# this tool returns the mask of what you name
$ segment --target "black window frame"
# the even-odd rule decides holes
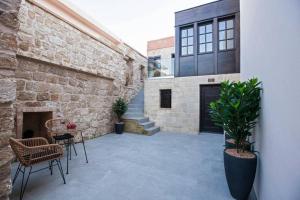
[[[218,20],[218,51],[230,51],[235,49],[236,48],[235,31],[236,24],[235,23],[235,18],[233,17],[227,17],[229,18],[225,18]],[[229,40],[231,40],[233,41],[233,45],[232,48],[227,48],[227,45]],[[220,42],[225,42],[225,49],[220,49]],[[232,20],[232,27],[230,28],[227,27],[227,22],[229,21]],[[220,29],[220,24],[221,22],[225,22],[225,27],[224,29]],[[229,31],[232,31],[232,37],[229,38],[227,35],[228,30]],[[220,32],[223,32],[224,30],[224,39],[220,39]]]
[[[180,56],[184,57],[185,56],[189,56],[194,55],[195,51],[194,53],[194,27],[192,26],[188,26],[180,28]],[[182,35],[182,33],[185,29],[187,31],[187,35],[185,36]],[[189,38],[193,39],[192,40],[192,44],[189,45],[188,42]],[[186,39],[186,45],[183,45],[182,43],[183,39]],[[186,48],[186,54],[183,54],[182,48]],[[188,49],[190,48],[188,47],[192,47],[192,53],[189,53]],[[189,29],[192,29],[192,35],[189,35]]]
[[[172,108],[172,90],[170,89],[160,89],[160,108],[165,108],[169,109]]]
[[[207,21],[209,22],[205,22],[198,24],[198,30],[197,35],[198,39],[197,50],[198,54],[202,54],[213,53],[214,51],[214,34],[213,36],[214,30],[213,21]],[[201,45],[205,45],[205,50],[204,52],[200,52],[200,47]],[[212,46],[211,51],[207,51],[207,44],[209,44],[209,42]],[[211,31],[209,32],[207,32],[206,27],[207,25],[211,25]],[[203,33],[200,32],[200,27],[204,27],[203,26],[205,27],[205,32]],[[203,42],[200,41],[200,37],[203,36],[204,34],[205,41]],[[211,41],[208,41],[207,43],[207,35],[211,35]]]

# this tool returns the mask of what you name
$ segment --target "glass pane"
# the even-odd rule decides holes
[[[219,22],[219,30],[225,30],[225,21],[221,21],[223,22]]]
[[[233,38],[233,29],[229,29],[231,30],[227,30],[227,39],[229,39]]]
[[[212,31],[212,24],[208,24],[207,26],[206,24],[206,33],[211,33]]]
[[[199,47],[199,51],[200,53],[204,53],[205,51],[205,46],[207,45],[203,44],[200,44]]]
[[[232,20],[227,20],[226,25],[227,30],[228,29],[233,28],[233,20],[231,19]]]
[[[211,52],[212,50],[212,43],[207,43],[206,46],[206,50],[207,52]]]
[[[187,38],[183,38],[181,41],[181,46],[187,46]]]
[[[188,40],[188,45],[193,45],[193,37],[189,37]]]
[[[193,36],[193,28],[189,28],[188,31],[188,36]]]
[[[205,43],[205,33],[204,35],[200,35],[199,38],[199,43]]]
[[[225,31],[220,31],[219,34],[219,40],[224,40],[225,38]]]
[[[204,34],[205,32],[205,26],[200,26],[199,29],[199,34]]]
[[[182,29],[181,32],[181,37],[187,37],[187,29]]]
[[[234,40],[227,40],[227,49],[233,49],[234,47]]]
[[[181,55],[187,55],[187,47],[182,47],[181,50]]]
[[[225,50],[226,46],[225,48],[226,42],[224,41],[220,41],[219,44],[219,50]]]
[[[193,46],[189,46],[188,49],[188,54],[193,54]]]
[[[212,42],[212,33],[208,33],[210,34],[206,34],[206,42]]]

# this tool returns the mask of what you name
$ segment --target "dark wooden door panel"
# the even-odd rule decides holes
[[[200,131],[204,131],[211,132],[221,133],[223,132],[222,128],[218,127],[219,126],[214,125],[213,121],[211,120],[209,108],[209,104],[213,101],[217,100],[219,98],[220,92],[220,85],[204,85],[200,86]]]

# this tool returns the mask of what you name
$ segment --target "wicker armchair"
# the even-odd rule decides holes
[[[63,155],[63,150],[61,146],[57,144],[49,144],[45,138],[37,137],[38,138],[24,139],[18,139],[10,138],[9,142],[19,162],[18,168],[14,177],[13,182],[14,183],[20,172],[23,173],[22,180],[20,196],[20,199],[22,199],[29,179],[30,175],[41,170],[32,171],[32,166],[39,163],[47,161],[49,162],[49,167],[43,168],[44,169],[50,169],[52,175],[52,170],[53,164],[51,163],[55,161],[58,168],[65,184],[66,184],[63,171],[60,159]],[[29,172],[24,186],[24,178],[26,170],[29,166]]]
[[[66,124],[70,123],[70,120],[63,118],[57,118],[55,119],[51,119],[47,121],[46,120],[45,126],[47,129],[48,134],[47,134],[49,139],[55,143],[59,143],[61,142],[65,145],[67,153],[67,167],[66,174],[68,174],[69,170],[69,158],[71,161],[72,153],[71,146],[72,146],[76,156],[77,156],[77,151],[76,151],[74,138],[77,136],[81,136],[81,141],[80,141],[83,145],[84,152],[86,160],[86,163],[88,163],[87,155],[84,141],[83,136],[81,130],[79,135],[77,130],[75,129],[68,129]]]

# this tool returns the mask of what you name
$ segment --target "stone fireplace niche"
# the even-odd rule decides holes
[[[50,119],[52,119],[52,112],[24,112],[23,115],[23,123],[22,134],[22,138],[42,137],[45,137],[46,139],[47,130],[45,127],[45,122]]]
[[[16,137],[19,138],[27,138],[38,137],[42,137],[46,138],[47,136],[47,130],[45,126],[45,122],[50,119],[54,118],[55,113],[54,110],[52,110],[48,108],[22,108],[24,109],[19,109],[17,113],[17,133]]]

